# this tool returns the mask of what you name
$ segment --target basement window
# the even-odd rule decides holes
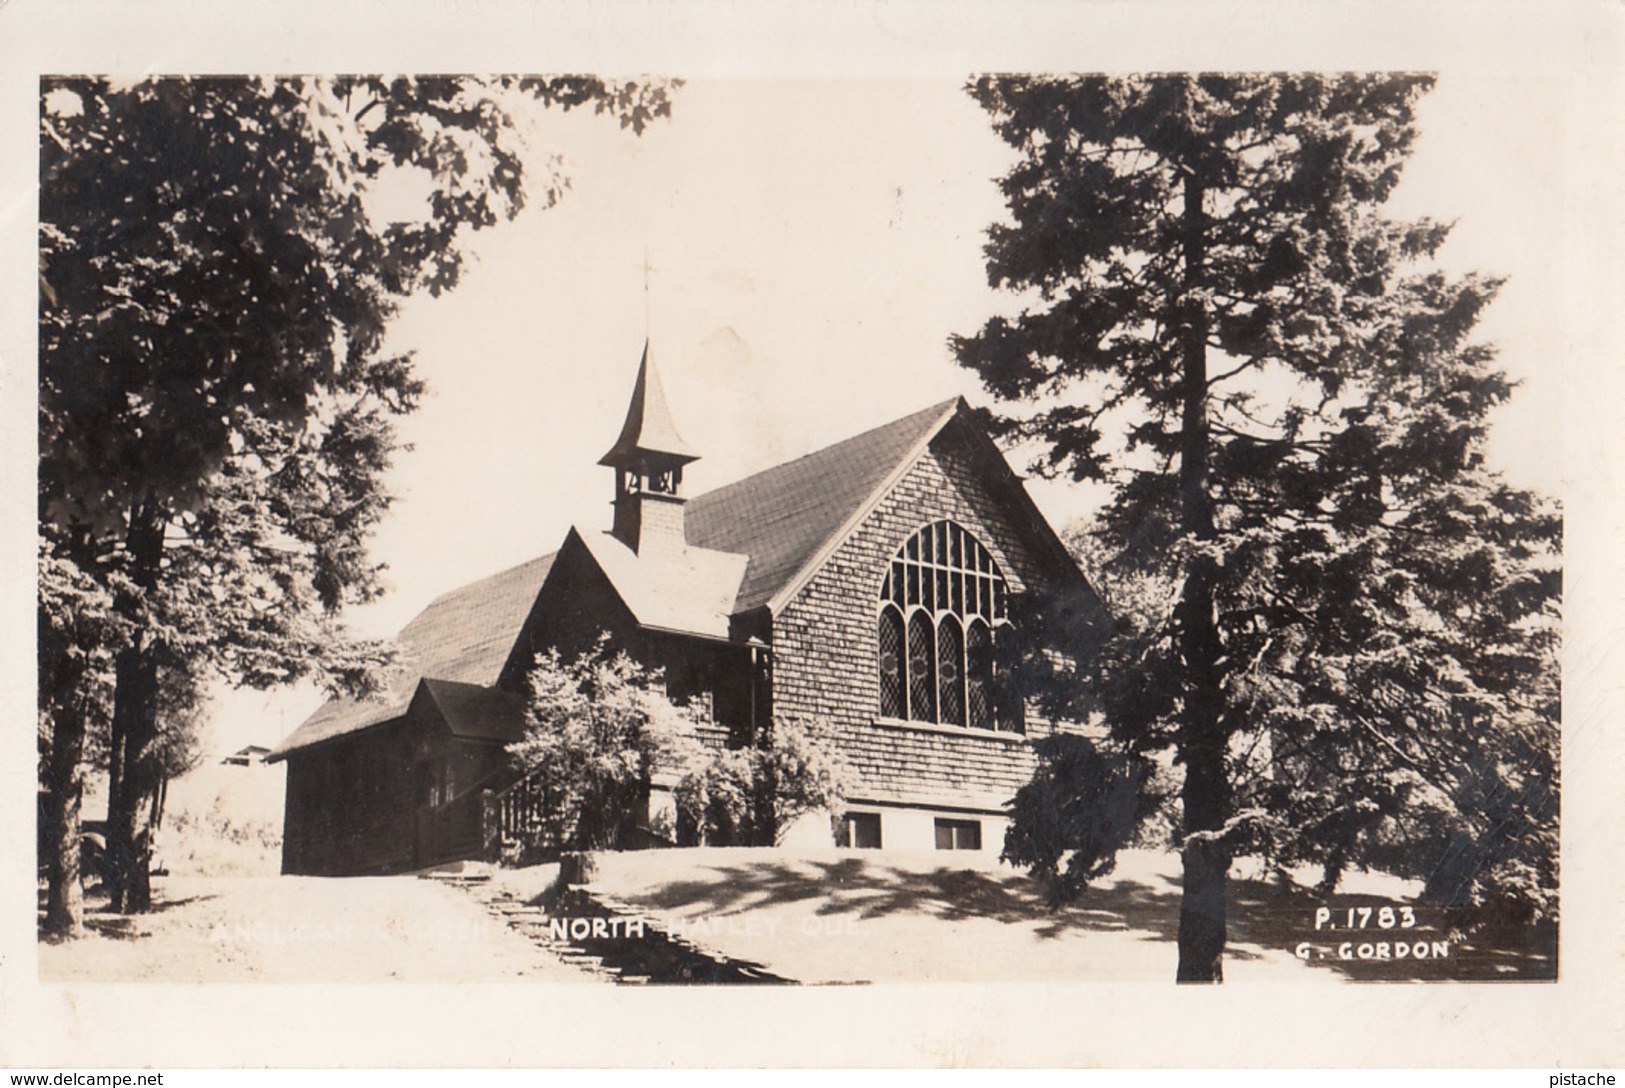
[[[973,820],[960,820],[936,819],[935,824],[936,848],[940,850],[980,850],[982,846],[980,822]]]
[[[860,849],[878,849],[882,846],[880,813],[846,813],[840,822],[837,831],[837,845],[841,847]]]

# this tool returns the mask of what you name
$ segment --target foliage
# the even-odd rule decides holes
[[[275,876],[279,870],[282,833],[280,826],[272,820],[227,812],[218,802],[208,808],[182,808],[167,818],[163,834],[162,859],[172,875],[201,876]]]
[[[111,593],[43,537],[38,543],[38,652],[41,664],[38,689],[40,772],[42,788],[56,788],[47,778],[55,720],[71,714],[80,722],[79,737],[100,735],[105,738],[113,701],[113,654],[121,647],[122,629],[114,610]]]
[[[852,774],[840,753],[831,724],[825,721],[792,716],[775,720],[761,745],[711,751],[701,764],[680,780],[674,793],[684,826],[691,827],[704,842],[722,845],[777,845],[797,818],[818,811],[840,816]]]
[[[1019,789],[1009,806],[1010,819],[1000,860],[1029,869],[1043,884],[1053,907],[1075,900],[1090,884],[1112,873],[1118,851],[1131,844],[1144,823],[1166,800],[1154,790],[1151,761],[1081,735],[1058,733],[1034,743],[1038,766],[1031,780]]]
[[[552,166],[530,177],[517,111],[533,106],[590,107],[637,131],[669,111],[666,84],[610,84],[588,78],[153,78],[49,77],[41,85],[39,518],[50,547],[110,595],[122,638],[112,670],[110,851],[118,906],[140,910],[146,899],[139,812],[155,787],[161,672],[267,687],[311,674],[338,691],[361,694],[381,684],[389,647],[345,637],[337,613],[382,591],[365,540],[390,503],[382,479],[396,447],[392,419],[414,407],[422,392],[408,356],[387,351],[384,335],[403,298],[423,290],[438,295],[458,282],[466,234],[514,216],[529,198],[551,203],[564,187]],[[97,676],[67,673],[42,654],[43,706],[91,705]],[[392,220],[384,209],[402,191],[422,194],[415,214]],[[53,732],[74,731],[79,722],[56,715]]]
[[[382,355],[382,339],[400,299],[422,289],[438,294],[456,285],[462,263],[461,234],[510,218],[538,194],[549,203],[562,191],[559,177],[528,178],[515,110],[533,102],[567,109],[588,104],[638,130],[670,109],[663,85],[617,87],[587,78],[163,78],[124,83],[102,78],[54,77],[44,80],[41,147],[42,411],[42,502],[53,523],[119,524],[149,490],[167,507],[190,509],[204,484],[244,439],[239,424],[253,417],[295,436],[327,412],[351,415],[319,429],[313,439],[357,422],[356,397],[404,410],[418,394],[406,358]],[[381,222],[379,196],[405,185],[424,189],[420,215],[412,221]],[[321,403],[331,393],[353,398],[346,404]]]
[[[698,709],[674,704],[663,694],[660,673],[643,667],[601,637],[595,649],[566,661],[554,649],[539,655],[527,679],[529,690],[524,738],[508,747],[519,773],[529,776],[540,802],[546,839],[562,850],[615,849],[623,834],[647,819],[649,791],[655,772],[670,769],[682,774],[698,757],[699,745],[695,731]]]
[[[1099,597],[1110,622],[1143,634],[1165,623],[1179,594],[1166,572],[1124,562],[1119,555],[1103,543],[1100,534],[1101,526],[1097,519],[1085,518],[1068,525],[1061,534],[1063,544]]]
[[[698,766],[680,779],[674,792],[678,816],[676,824],[678,844],[749,845],[762,840],[756,819],[763,761],[761,751],[755,748],[731,748],[713,751]]]
[[[1449,229],[1433,221],[1396,222],[1381,214],[1415,140],[1414,104],[1432,81],[1412,75],[1171,76],[980,79],[970,88],[1019,157],[1002,184],[1013,222],[992,226],[987,251],[990,283],[1015,293],[1022,309],[954,342],[960,358],[1005,405],[1004,433],[1042,446],[1038,471],[1111,485],[1095,539],[1116,568],[1173,590],[1169,608],[1133,611],[1076,676],[1130,752],[1171,748],[1180,766],[1184,871],[1179,978],[1221,979],[1226,880],[1231,853],[1251,844],[1337,869],[1424,790],[1472,829],[1474,882],[1487,879],[1503,833],[1529,847],[1556,827],[1540,783],[1555,784],[1556,701],[1528,695],[1546,687],[1543,646],[1555,635],[1561,519],[1550,505],[1499,480],[1482,462],[1488,414],[1512,389],[1471,330],[1499,284],[1480,274],[1451,279],[1431,264]]]

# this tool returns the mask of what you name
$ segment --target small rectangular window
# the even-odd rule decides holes
[[[860,849],[881,849],[881,819],[879,813],[846,813],[840,822],[837,834],[837,845],[841,847]]]
[[[419,789],[420,803],[428,807],[436,807],[448,800],[448,769],[445,761],[441,759],[434,759],[419,765],[418,770],[420,787]]]
[[[937,819],[935,823],[936,848],[940,850],[981,850],[981,832],[979,820],[959,820]]]

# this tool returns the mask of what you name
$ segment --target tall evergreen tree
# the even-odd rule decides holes
[[[1012,222],[993,225],[987,250],[990,283],[1019,294],[1020,316],[994,318],[954,348],[1001,402],[1009,435],[1043,445],[1039,470],[1112,485],[1101,531],[1117,562],[1176,587],[1165,616],[1131,624],[1088,655],[1085,674],[1119,739],[1139,753],[1171,746],[1181,767],[1183,881],[1177,978],[1221,981],[1228,873],[1235,850],[1266,838],[1333,862],[1332,851],[1390,812],[1406,788],[1424,783],[1457,806],[1470,792],[1465,738],[1515,721],[1538,738],[1551,738],[1556,723],[1520,708],[1556,606],[1557,515],[1534,498],[1498,481],[1481,462],[1487,415],[1511,390],[1488,349],[1468,337],[1499,284],[1478,274],[1451,280],[1429,266],[1448,229],[1432,221],[1396,222],[1381,213],[1415,140],[1414,105],[1432,80],[1414,75],[1173,76],[980,79],[970,89],[1019,158],[1002,183]],[[1304,780],[1320,800],[1270,786],[1318,761]]]
[[[364,686],[381,649],[340,638],[333,616],[380,591],[365,539],[389,502],[381,480],[395,446],[391,419],[413,408],[422,390],[407,358],[384,351],[384,334],[402,299],[419,291],[439,294],[457,283],[466,234],[514,216],[528,200],[557,198],[560,176],[527,176],[517,109],[590,107],[637,131],[669,110],[666,85],[608,84],[591,78],[162,78],[134,81],[53,77],[43,81],[41,123],[40,519],[52,558],[87,576],[108,595],[122,640],[113,663],[109,855],[116,903],[130,911],[149,903],[143,816],[156,783],[161,676],[166,668],[264,686],[314,671],[346,687]],[[385,221],[378,196],[391,190],[423,193],[422,214],[404,222]],[[41,658],[47,707],[76,705],[60,662]],[[78,717],[58,714],[52,732],[63,759],[74,748]]]

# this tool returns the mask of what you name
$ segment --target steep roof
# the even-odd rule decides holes
[[[621,432],[614,445],[599,461],[601,465],[621,467],[631,466],[641,459],[678,465],[695,460],[700,456],[678,435],[660,380],[650,357],[649,346],[646,342],[628,410]]]
[[[689,500],[685,514],[685,537],[691,545],[751,557],[733,611],[744,612],[768,602],[862,509],[888,479],[900,470],[959,408],[957,397]]]
[[[523,736],[525,701],[519,694],[490,686],[435,679],[424,679],[421,686],[423,696],[432,700],[449,729],[456,736],[474,739],[491,740],[507,743],[518,740]]]
[[[725,640],[729,635],[729,617],[735,610],[735,599],[747,566],[747,556],[689,546],[642,556],[612,535],[572,529],[571,536],[580,541],[640,626]]]
[[[655,562],[642,559],[608,534],[573,532],[642,625],[715,637],[728,636],[728,617],[760,607],[788,588],[867,511],[869,506],[964,405],[956,397],[689,500],[685,513],[686,550]],[[397,636],[413,657],[408,669],[382,701],[335,700],[322,707],[266,757],[274,762],[292,751],[398,717],[408,709],[422,679],[494,686],[558,552],[442,595]],[[449,721],[456,715],[445,708],[467,692],[447,695],[443,684],[430,691]]]
[[[482,686],[494,685],[557,553],[551,553],[445,594],[433,601],[396,636],[407,656],[404,669],[381,700],[336,699],[324,705],[272,750],[267,759],[274,762],[294,750],[396,718],[407,710],[421,680],[428,678]]]

